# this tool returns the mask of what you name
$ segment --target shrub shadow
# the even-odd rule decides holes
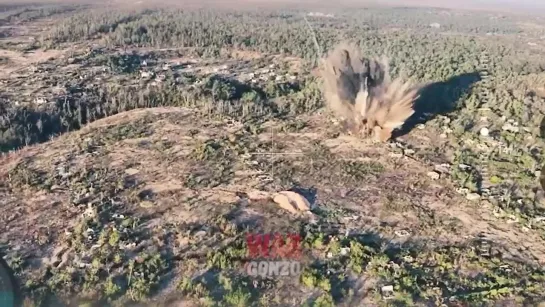
[[[405,123],[401,128],[394,133],[394,137],[402,136],[410,132],[416,125],[425,123],[433,119],[438,115],[444,115],[463,107],[459,102],[462,97],[469,94],[474,84],[482,79],[478,72],[472,72],[459,75],[452,77],[445,81],[437,82],[426,85],[420,91],[420,96],[415,103],[415,112]]]

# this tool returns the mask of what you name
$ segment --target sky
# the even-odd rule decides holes
[[[383,2],[390,2],[398,4],[417,5],[447,7],[458,8],[465,9],[480,8],[497,9],[502,10],[507,9],[507,10],[511,9],[536,12],[536,10],[543,9],[542,13],[545,14],[545,0],[434,0],[391,0],[381,1],[379,0],[378,3]]]
[[[163,0],[158,3],[183,5],[185,3],[209,3],[232,4],[238,2],[242,4],[251,5],[271,4],[282,5],[286,4],[311,5],[315,4],[340,6],[344,3],[354,6],[363,6],[371,4],[379,5],[408,6],[419,6],[452,8],[463,9],[476,9],[495,10],[509,12],[527,12],[541,14],[545,15],[545,0],[333,0],[335,1],[327,0]],[[71,2],[80,3],[84,2],[107,3],[143,3],[157,3],[157,0],[0,0],[0,4],[9,3],[25,3],[32,2],[36,3],[45,2],[59,2],[64,3]]]
[[[480,0],[474,2],[482,2],[489,5],[498,5],[503,6],[503,5],[511,7],[517,7],[529,9],[539,9],[537,8],[545,9],[545,1],[541,0]]]

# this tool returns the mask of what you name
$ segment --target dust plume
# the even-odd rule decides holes
[[[366,136],[372,135],[377,140],[385,141],[389,139],[394,129],[401,127],[404,123],[414,112],[414,102],[418,98],[419,86],[415,86],[410,82],[404,82],[400,77],[392,81],[389,72],[389,62],[387,58],[375,59],[369,59],[363,56],[355,44],[341,43],[323,60],[321,73],[324,83],[324,94],[327,105],[343,123],[347,127],[354,133]]]

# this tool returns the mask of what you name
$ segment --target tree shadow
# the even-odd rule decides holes
[[[416,125],[425,123],[433,119],[438,115],[444,115],[463,107],[459,102],[462,97],[469,94],[474,84],[481,80],[479,72],[472,72],[459,75],[452,77],[445,81],[437,82],[426,85],[419,92],[420,96],[415,103],[415,112],[405,123],[401,128],[394,133],[393,137],[397,137],[402,136],[410,132]]]

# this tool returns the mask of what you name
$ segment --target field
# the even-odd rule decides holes
[[[324,9],[298,8],[241,9],[184,7],[110,6],[65,3],[0,5],[0,253],[11,268],[19,289],[17,298],[23,306],[535,306],[545,300],[545,193],[540,184],[544,142],[541,122],[545,115],[545,17],[495,12],[426,8],[381,7]],[[426,84],[416,105],[417,112],[389,142],[378,143],[348,135],[325,107],[317,64],[326,51],[345,39],[355,41],[367,57],[386,55],[390,60],[391,74]],[[247,232],[298,233],[303,238],[302,274],[297,277],[252,277],[241,268],[248,259]],[[287,212],[270,197],[280,191],[294,191],[305,197],[312,206],[311,212]]]

